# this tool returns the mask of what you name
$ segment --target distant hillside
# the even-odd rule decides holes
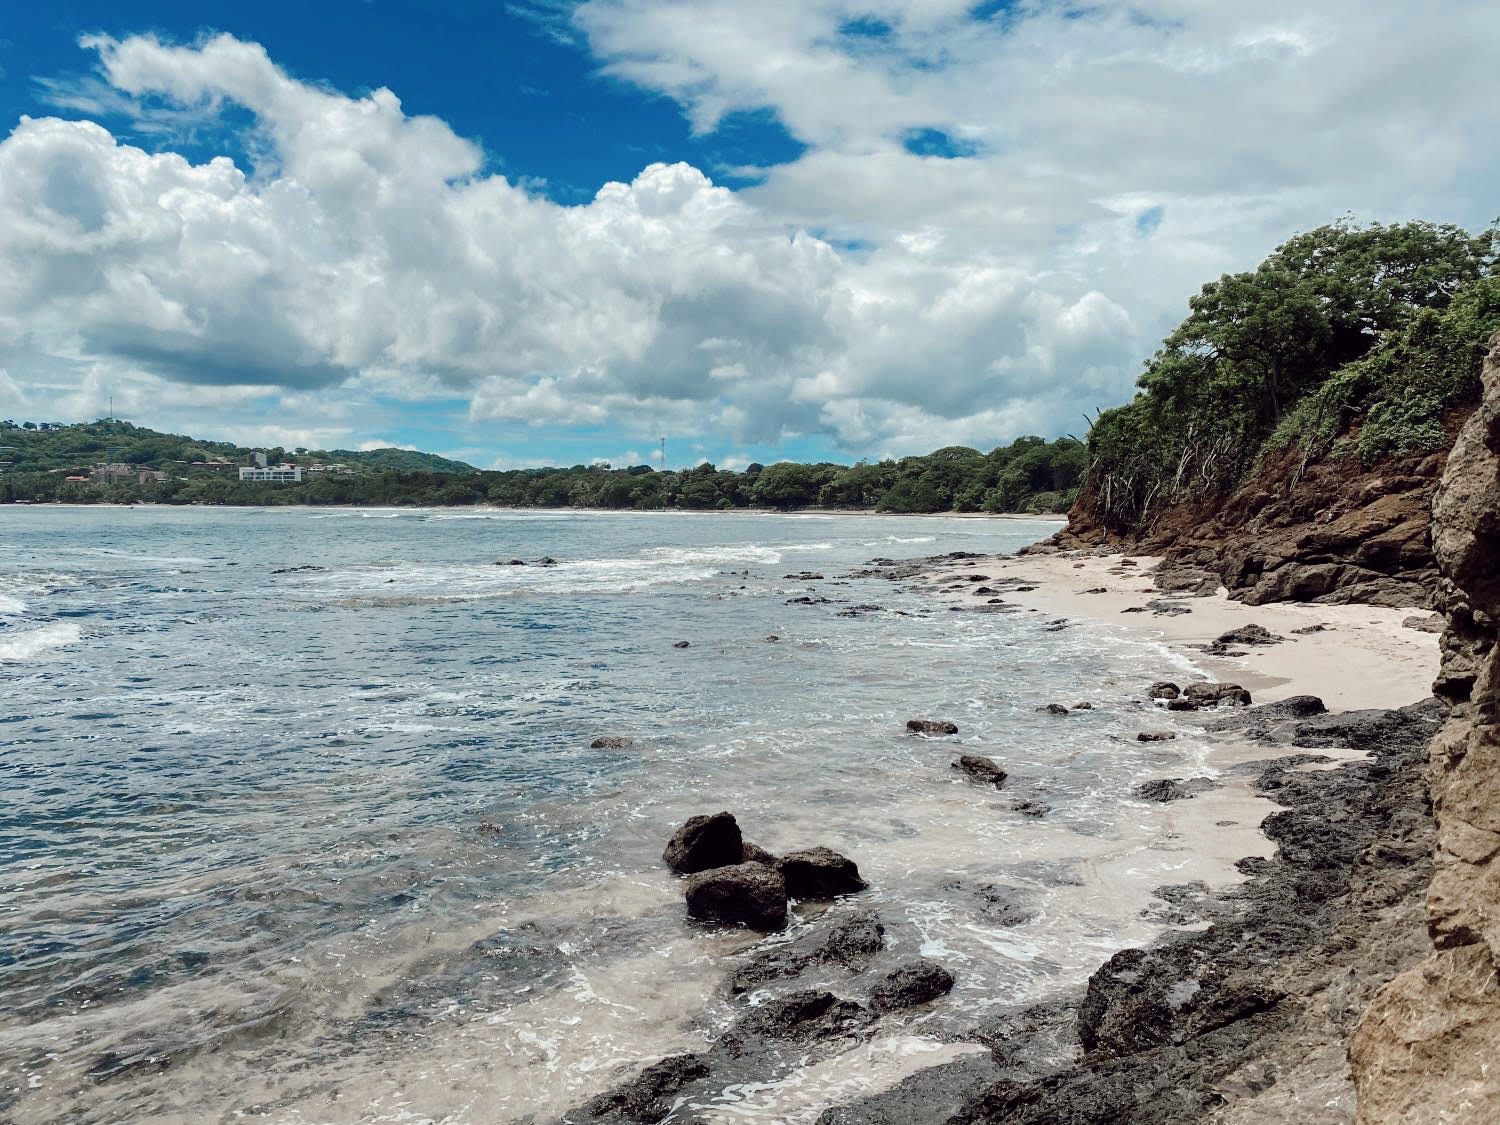
[[[281,447],[248,447],[156,431],[122,421],[101,421],[71,425],[7,421],[0,421],[0,460],[9,472],[42,472],[79,467],[110,460],[162,470],[180,470],[183,464],[220,458],[242,464],[248,463],[251,452],[264,452],[273,463],[289,460],[303,465],[340,464],[370,472],[423,472],[467,475],[478,471],[471,465],[432,454],[389,448],[366,451],[285,449]]]

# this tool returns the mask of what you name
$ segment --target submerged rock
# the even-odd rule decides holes
[[[846,857],[828,848],[819,846],[789,853],[780,860],[778,869],[785,882],[786,894],[800,900],[815,900],[828,899],[865,890],[869,885],[860,875],[856,864]]]
[[[678,829],[666,846],[662,858],[673,871],[679,874],[691,874],[709,869],[742,863],[744,848],[741,831],[733,815],[725,810],[714,814],[693,816]]]
[[[591,749],[624,749],[633,747],[635,744],[633,739],[620,736],[605,736],[594,739],[590,744]]]
[[[856,972],[863,971],[884,947],[884,928],[873,912],[863,911],[845,920],[824,933],[816,933],[787,944],[756,952],[729,977],[728,990],[731,995],[739,995],[777,980],[793,978],[816,966],[834,965]]]
[[[1002,786],[1008,774],[990,758],[978,755],[962,755],[958,760],[952,763],[952,768],[960,770],[976,781],[993,785],[998,788]]]
[[[958,733],[958,726],[949,720],[912,719],[907,721],[906,728],[909,732],[927,735],[954,735]]]
[[[650,1123],[660,1121],[671,1113],[671,1099],[683,1086],[709,1075],[709,1065],[701,1054],[681,1054],[665,1058],[644,1069],[637,1077],[591,1100],[584,1108],[585,1119]]]
[[[700,871],[689,879],[685,894],[689,915],[697,920],[718,924],[740,926],[763,932],[775,932],[785,928],[787,921],[788,893],[785,881],[776,869],[764,863],[750,862]]]
[[[1052,715],[1063,716],[1069,714],[1069,709],[1065,706],[1054,702],[1037,709],[1038,710]]]
[[[803,1043],[843,1033],[868,1021],[871,1013],[857,1003],[841,999],[827,990],[810,990],[795,992],[760,1004],[729,1028],[716,1044],[716,1048],[738,1055],[748,1054],[764,1041]]]
[[[684,649],[690,647],[691,642],[685,640],[681,640],[674,643],[672,647],[676,649]]]

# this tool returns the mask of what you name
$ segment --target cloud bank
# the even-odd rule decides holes
[[[1204,279],[1254,262],[1285,236],[1343,214],[1483,223],[1492,218],[1500,76],[1464,44],[1500,41],[1500,9],[1438,0],[1418,17],[1408,5],[1154,2],[1127,7],[980,6],[942,1],[741,4],[730,0],[589,0],[571,18],[608,74],[674,99],[701,132],[738,110],[770,111],[807,149],[794,163],[754,171],[756,186],[732,192],[693,166],[654,164],[578,206],[562,206],[489,169],[487,154],[434,117],[408,115],[388,89],[357,97],[288,76],[259,45],[222,35],[185,47],[146,37],[84,39],[99,61],[92,93],[52,91],[73,113],[122,108],[165,129],[237,121],[255,168],[130,147],[93,120],[23,119],[0,148],[0,412],[85,415],[116,393],[118,410],[237,411],[253,403],[296,414],[305,434],[349,434],[366,402],[462,398],[472,422],[607,432],[603,453],[657,433],[692,434],[724,451],[818,434],[851,455],[913,452],[1079,428],[1081,412],[1124,400],[1141,361]]]

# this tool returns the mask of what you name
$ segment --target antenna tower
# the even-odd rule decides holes
[[[667,471],[666,444],[666,439],[663,435],[660,439],[661,451],[661,465],[662,471]]]

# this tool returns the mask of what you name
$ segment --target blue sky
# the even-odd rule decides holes
[[[1184,3],[1066,6],[1044,2],[641,0],[530,3],[103,4],[63,0],[6,14],[0,37],[0,416],[69,421],[115,411],[141,424],[252,443],[316,446],[413,445],[490,466],[648,459],[665,433],[673,463],[888,456],[1077,430],[1084,413],[1125,400],[1143,359],[1204,280],[1254,263],[1285,236],[1349,212],[1366,219],[1427,218],[1478,226],[1492,218],[1499,80],[1452,43],[1496,41],[1500,19],[1487,5],[1439,0],[1418,15],[1401,3]]]

